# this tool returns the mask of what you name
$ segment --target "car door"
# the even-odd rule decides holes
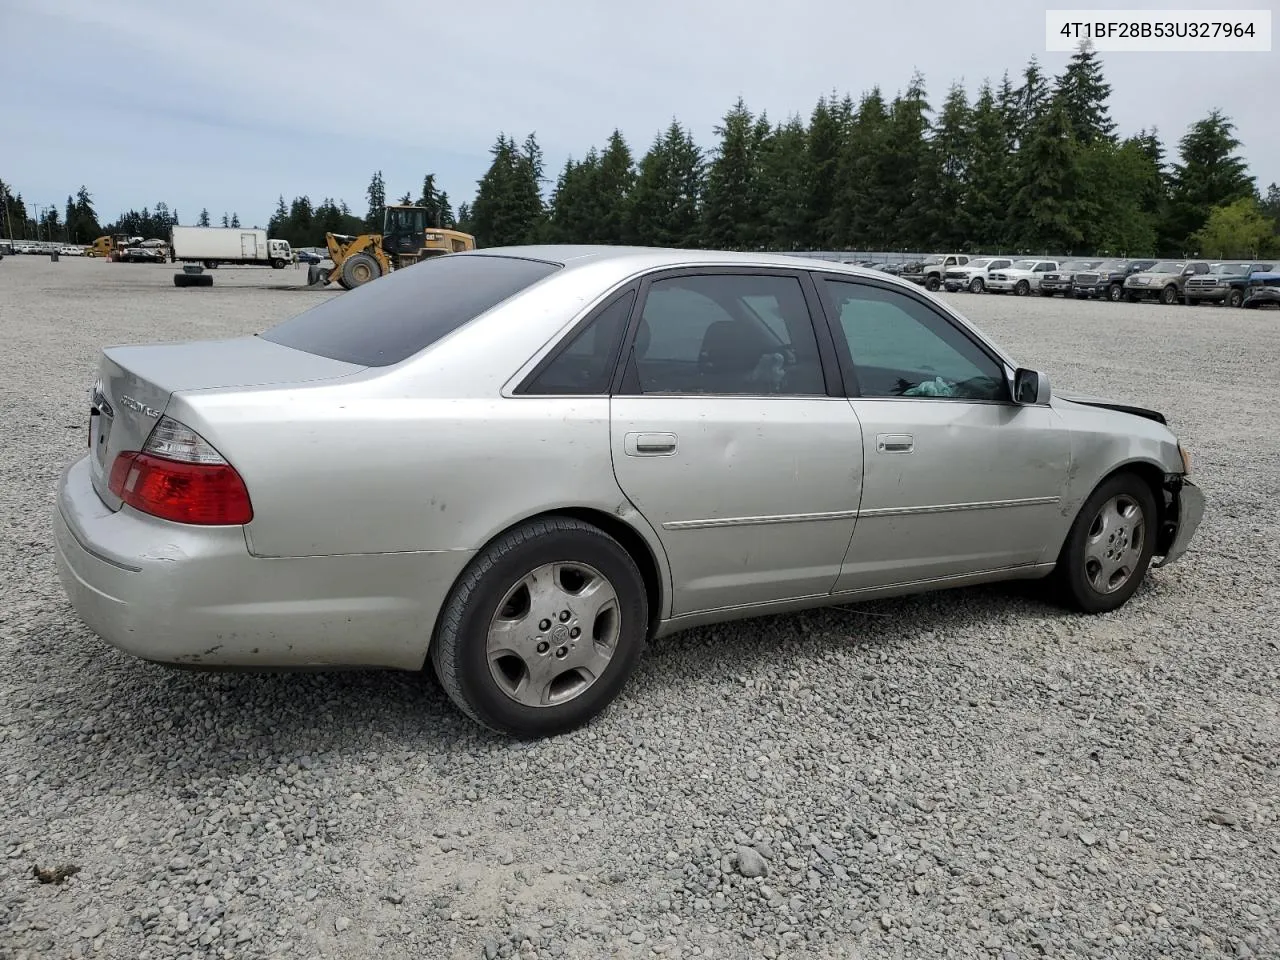
[[[657,531],[666,552],[672,577],[673,615],[822,595],[832,590],[854,526],[861,490],[863,443],[856,413],[842,397],[830,336],[824,320],[816,328],[810,312],[820,311],[810,279],[800,271],[714,271],[667,272],[644,282],[611,405],[611,446],[616,479],[627,497]]]
[[[864,435],[863,493],[857,523],[835,587],[841,593],[901,583],[938,580],[1053,560],[1053,532],[1061,528],[1060,510],[1071,463],[1071,437],[1059,414],[1050,407],[1013,404],[1003,362],[962,325],[911,291],[873,281],[824,275],[818,282],[850,395]]]

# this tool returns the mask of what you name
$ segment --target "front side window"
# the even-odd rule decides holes
[[[801,285],[796,277],[731,274],[669,278],[656,281],[649,287],[630,355],[640,392],[647,394],[780,395],[826,395],[814,330]]]
[[[823,285],[831,313],[836,316],[863,398],[933,397],[957,399],[998,401],[1010,399],[1002,367],[945,317],[904,293],[866,285],[825,279]]]

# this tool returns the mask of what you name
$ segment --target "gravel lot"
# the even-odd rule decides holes
[[[652,957],[1280,957],[1280,720],[1277,715],[1280,505],[1280,314],[956,294],[954,301],[1015,354],[1071,389],[1145,403],[1165,411],[1192,451],[1209,512],[1190,555],[1152,577],[1122,612],[1092,619],[1058,612],[1015,586],[961,591],[695,631],[655,644],[620,702],[589,729],[549,742],[516,745],[482,733],[452,710],[434,683],[401,674],[235,676],[173,672],[118,655],[79,625],[55,577],[48,517],[58,473],[85,446],[86,392],[101,344],[251,333],[331,294],[302,290],[306,270],[219,269],[212,290],[175,290],[169,267],[11,256],[0,263],[0,349],[6,384],[0,431],[0,873],[0,957]],[[36,882],[32,865],[81,867],[63,884]]]

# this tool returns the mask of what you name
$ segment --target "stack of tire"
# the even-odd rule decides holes
[[[173,279],[175,287],[210,287],[214,284],[212,276],[204,273],[202,266],[195,264],[186,264],[181,272],[175,273]]]

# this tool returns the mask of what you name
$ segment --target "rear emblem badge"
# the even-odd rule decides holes
[[[135,399],[127,395],[120,395],[119,402],[126,407],[149,417],[156,418],[160,417],[160,411]]]

